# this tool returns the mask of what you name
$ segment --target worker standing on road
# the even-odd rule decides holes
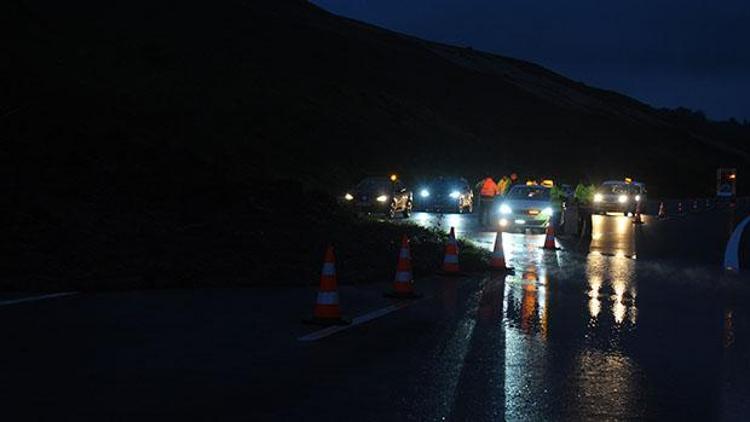
[[[577,234],[582,237],[590,237],[592,228],[592,212],[591,207],[593,200],[595,187],[593,185],[588,187],[582,183],[579,183],[575,190],[574,199],[577,209],[578,225]]]
[[[503,176],[499,181],[497,187],[497,195],[500,196],[504,196],[507,192],[507,191],[510,187],[510,178],[507,176]]]
[[[510,182],[509,187],[515,186],[516,185],[520,183],[517,173],[513,172],[510,175]]]
[[[490,225],[491,216],[495,197],[497,194],[498,186],[491,177],[486,177],[482,182],[479,194],[480,194],[480,209],[481,215],[480,220],[481,224],[486,226]]]

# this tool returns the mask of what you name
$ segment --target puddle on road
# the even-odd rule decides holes
[[[497,305],[477,313],[477,322],[496,317],[498,353],[496,379],[486,382],[500,401],[498,409],[508,419],[529,418],[548,419],[563,414],[572,420],[599,416],[603,419],[636,418],[680,412],[686,400],[702,403],[693,416],[704,419],[743,414],[745,393],[750,393],[745,355],[750,348],[746,334],[750,325],[743,308],[725,306],[715,299],[695,302],[696,294],[683,289],[685,285],[666,279],[664,274],[672,274],[656,263],[636,260],[635,229],[630,219],[620,216],[595,216],[589,251],[547,251],[540,249],[545,235],[502,233],[506,261],[516,272],[505,277],[497,298]],[[452,224],[461,236],[492,251],[497,233],[482,230],[461,215],[441,217],[446,232]],[[496,338],[481,323],[478,336]],[[446,306],[455,307],[455,299],[448,296],[441,298]],[[711,391],[709,397],[698,393],[707,388]],[[711,277],[698,273],[702,281]]]
[[[595,252],[584,256],[573,256],[567,251],[546,251],[539,248],[545,236],[506,234],[502,237],[508,263],[515,269],[515,274],[506,276],[503,296],[501,322],[505,340],[505,415],[511,419],[517,416],[533,414],[543,417],[558,414],[552,404],[563,399],[568,410],[581,415],[597,414],[605,405],[607,414],[638,416],[641,367],[625,352],[622,345],[634,336],[638,319],[635,261],[624,256],[629,251],[615,250],[612,257]]]

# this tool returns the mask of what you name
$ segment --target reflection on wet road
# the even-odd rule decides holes
[[[474,380],[460,383],[459,389],[467,389],[477,394],[478,384],[493,391],[482,393],[489,397],[478,409],[459,391],[451,415],[460,419],[486,419],[501,415],[509,420],[596,420],[669,417],[707,419],[735,419],[748,409],[739,392],[750,392],[750,363],[738,361],[738,356],[750,352],[747,337],[738,343],[738,337],[748,334],[746,306],[739,310],[716,295],[704,296],[712,287],[712,271],[706,279],[694,278],[691,288],[662,276],[678,269],[640,260],[636,239],[641,235],[653,250],[655,243],[627,218],[620,216],[594,216],[592,240],[586,247],[549,251],[540,249],[545,236],[503,233],[503,243],[507,262],[516,272],[488,281],[478,293],[480,304],[470,331],[462,334],[462,374],[471,373]],[[481,229],[471,217],[456,215],[416,215],[419,224],[448,230],[453,225],[459,237],[492,249],[496,233]],[[688,242],[677,234],[665,243]],[[738,335],[737,320],[742,320],[743,333]],[[488,374],[502,377],[501,382],[490,379]],[[488,319],[495,319],[495,323],[482,323]]]
[[[592,225],[592,237],[589,247],[591,251],[597,252],[607,255],[623,255],[629,257],[636,256],[635,228],[631,219],[620,215],[612,215],[606,216],[594,215]],[[449,214],[439,214],[419,212],[413,215],[411,222],[426,227],[439,229],[448,232],[450,227],[454,227],[459,238],[469,240],[490,250],[494,246],[495,232],[488,228],[480,226],[475,215]],[[505,236],[519,236],[517,238],[536,239],[541,246],[544,236],[537,234],[512,234],[506,233]],[[647,223],[653,220],[648,216],[643,217]]]

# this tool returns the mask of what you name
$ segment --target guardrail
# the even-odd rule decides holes
[[[750,224],[750,216],[743,219],[743,220],[734,230],[727,244],[724,256],[724,269],[729,272],[739,272],[740,268],[740,262],[739,249],[741,242],[742,235],[747,225]]]
[[[733,203],[728,199],[721,199],[714,197],[702,198],[672,199],[657,200],[650,198],[641,211],[645,214],[650,214],[657,215],[659,207],[663,202],[667,215],[678,216],[701,212],[707,210],[729,208],[750,205],[750,197],[737,197]]]

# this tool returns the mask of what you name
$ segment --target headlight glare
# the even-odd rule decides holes
[[[376,198],[376,200],[379,202],[386,202],[388,200],[388,196],[386,195],[381,195]]]
[[[346,201],[352,201],[354,198],[352,194],[348,193],[346,193],[344,197]]]
[[[420,196],[424,198],[431,196],[429,190],[425,189],[422,189],[420,192]]]
[[[449,194],[450,198],[455,199],[459,198],[460,194],[461,193],[457,191],[453,191]]]
[[[603,198],[603,195],[599,193],[598,193],[594,195],[594,202],[602,202]]]
[[[623,194],[618,197],[618,202],[622,203],[626,203],[628,200],[628,196]]]
[[[512,213],[512,209],[506,204],[502,204],[500,207],[500,213],[503,214],[510,214]]]
[[[636,201],[640,201],[641,200],[641,196],[640,195],[636,195],[635,198]]]
[[[542,210],[542,214],[550,216],[553,214],[553,209],[551,207],[547,207]]]

